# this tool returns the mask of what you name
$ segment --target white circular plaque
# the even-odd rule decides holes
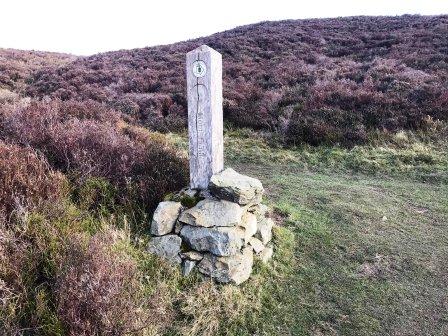
[[[196,77],[204,77],[206,73],[207,67],[206,69],[206,65],[204,61],[198,60],[193,63],[193,73],[195,76]]]

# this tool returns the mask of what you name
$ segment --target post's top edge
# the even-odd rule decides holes
[[[189,55],[193,53],[199,53],[197,52],[205,53],[203,52],[215,53],[221,55],[220,53],[212,48],[205,44],[203,44],[195,49],[188,52],[187,55]]]

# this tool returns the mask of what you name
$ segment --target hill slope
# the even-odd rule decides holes
[[[267,22],[242,27],[200,39],[163,46],[105,53],[78,59],[68,64],[51,66],[34,72],[30,79],[27,94],[36,97],[48,95],[66,100],[70,99],[83,100],[92,99],[106,103],[132,116],[146,126],[160,130],[172,130],[183,128],[186,122],[186,108],[184,74],[184,58],[186,52],[204,43],[223,53],[224,69],[224,111],[226,119],[238,126],[277,131],[289,142],[328,143],[357,143],[365,141],[369,129],[415,129],[425,127],[428,116],[446,121],[448,98],[448,16],[429,17],[417,16],[397,17],[363,17]]]
[[[26,84],[25,82],[35,70],[38,70],[48,66],[57,67],[76,59],[76,56],[66,54],[37,51],[26,51],[11,49],[0,49],[0,88],[21,92]]]

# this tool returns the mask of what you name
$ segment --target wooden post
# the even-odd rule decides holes
[[[220,53],[205,45],[203,45],[198,48],[187,53],[186,60],[188,106],[188,121],[189,143],[190,165],[190,187],[194,189],[206,189],[213,174],[220,172],[223,168],[223,122],[222,99],[222,58]]]

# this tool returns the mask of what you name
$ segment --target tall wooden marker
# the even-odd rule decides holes
[[[190,165],[190,187],[196,189],[206,189],[213,174],[220,172],[223,168],[223,121],[222,98],[222,59],[221,54],[206,45],[202,45],[196,49],[189,52],[186,57],[187,88],[188,102],[188,121],[189,143]]]

